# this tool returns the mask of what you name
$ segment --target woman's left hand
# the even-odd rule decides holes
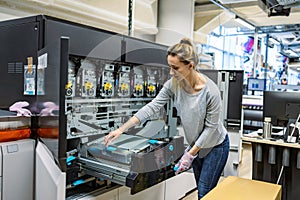
[[[174,170],[176,171],[175,173],[176,175],[183,171],[184,171],[189,169],[193,161],[196,156],[191,155],[187,150],[176,165],[175,164]]]

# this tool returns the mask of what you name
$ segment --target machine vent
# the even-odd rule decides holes
[[[14,73],[18,74],[22,74],[23,72],[23,63],[21,62],[17,62],[13,63],[8,63],[8,68],[7,72],[10,74],[16,74]]]

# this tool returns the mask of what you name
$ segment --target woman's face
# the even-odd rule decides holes
[[[174,56],[168,55],[167,60],[170,67],[170,75],[177,79],[179,81],[183,80],[185,78],[190,74],[191,70],[192,69],[191,64],[186,64],[180,61],[177,56]]]

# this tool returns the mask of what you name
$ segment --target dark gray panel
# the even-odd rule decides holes
[[[125,54],[125,61],[131,63],[147,65],[151,65],[158,66],[164,65],[167,66],[167,47],[162,45],[157,44],[131,38],[125,38],[126,45]]]
[[[49,45],[53,41],[58,40],[61,36],[70,37],[70,54],[82,56],[87,57],[92,57],[96,58],[109,60],[114,61],[121,61],[121,44],[122,36],[115,33],[111,33],[106,31],[85,26],[64,21],[48,19],[45,26],[45,44]]]
[[[7,108],[15,102],[19,101],[23,101],[34,102],[34,96],[23,95],[24,87],[24,67],[27,63],[27,57],[33,57],[33,63],[35,63],[37,50],[38,50],[38,23],[34,22],[19,23],[15,24],[14,21],[10,21],[10,24],[4,23],[6,26],[1,23],[0,28],[0,57],[1,55],[0,64],[0,92],[1,96],[0,103],[0,108]]]

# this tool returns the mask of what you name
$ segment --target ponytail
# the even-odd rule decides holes
[[[179,43],[169,47],[168,51],[168,55],[174,56],[178,56],[178,57],[180,61],[185,63],[188,64],[192,62],[194,63],[194,67],[198,64],[199,60],[197,53],[196,53],[194,45],[192,41],[188,38],[182,38]]]

